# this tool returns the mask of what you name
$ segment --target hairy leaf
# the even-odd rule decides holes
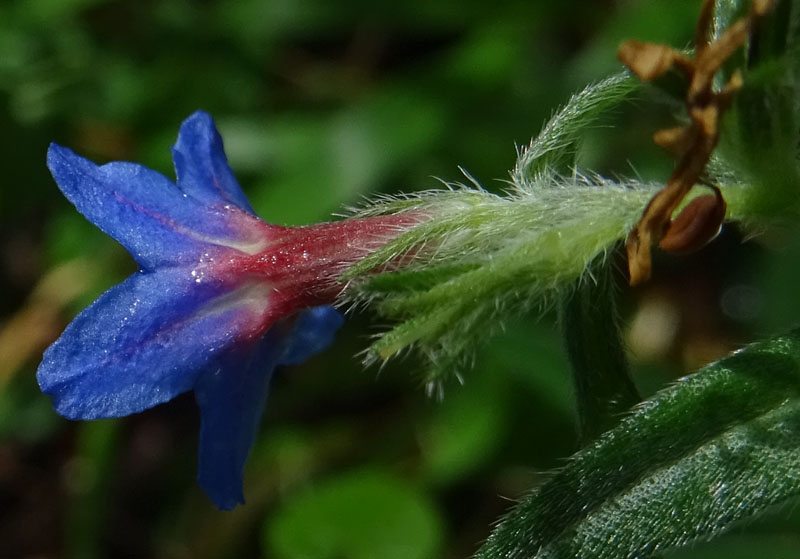
[[[644,558],[697,540],[710,538],[742,519],[752,517],[767,508],[800,495],[800,329],[751,346],[684,379],[645,402],[615,428],[576,455],[542,487],[525,497],[499,526],[479,552],[479,558]]]
[[[557,111],[543,127],[538,136],[525,148],[520,151],[516,167],[511,173],[514,184],[523,191],[536,187],[538,177],[554,170],[561,172],[574,165],[574,156],[580,138],[587,126],[591,125],[604,112],[614,107],[640,87],[640,82],[632,77],[628,72],[622,72],[590,85],[572,96],[564,107]]]

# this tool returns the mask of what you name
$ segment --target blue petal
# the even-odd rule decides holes
[[[249,212],[254,213],[246,197],[239,186],[229,166],[224,152],[222,140],[210,115],[202,111],[197,111],[185,120],[181,127],[177,141],[172,150],[178,185],[185,193],[207,203],[220,202],[224,204],[233,204]]]
[[[73,321],[58,340],[47,349],[36,375],[42,391],[52,396],[57,413],[72,419],[88,419],[123,416],[150,408],[192,388],[198,375],[216,355],[232,345],[252,316],[253,308],[266,308],[267,286],[247,286],[228,293],[209,281],[198,284],[188,270],[166,269],[153,273],[138,272],[105,293]]]
[[[243,490],[243,468],[256,436],[265,405],[269,382],[276,364],[275,355],[280,349],[273,336],[260,341],[256,348],[249,352],[233,351],[231,356],[219,362],[215,368],[200,376],[195,387],[195,396],[201,411],[201,425],[198,458],[198,482],[218,508],[225,510],[233,509],[237,504],[244,503]]]
[[[163,175],[137,164],[122,162],[114,162],[99,166],[56,144],[50,144],[47,161],[53,176],[64,194],[84,216],[122,244],[145,270],[193,261],[210,247],[223,247],[256,252],[264,242],[259,219],[240,209],[208,204],[184,193]]]
[[[330,307],[318,307],[304,312],[295,319],[286,319],[274,325],[265,337],[248,352],[236,347],[199,378],[195,390],[196,399],[201,409],[201,427],[199,449],[198,482],[219,509],[229,510],[244,502],[242,490],[244,465],[255,440],[266,400],[269,381],[276,365],[294,363],[324,349],[332,342],[334,333],[342,324],[342,316]]]
[[[301,363],[313,355],[325,349],[332,343],[336,332],[344,322],[344,316],[332,307],[328,306],[321,306],[306,310],[297,318],[292,335],[284,347],[280,360],[280,364],[287,365],[292,365]]]

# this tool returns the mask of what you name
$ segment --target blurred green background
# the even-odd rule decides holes
[[[699,4],[696,0],[578,0],[571,2],[413,0],[386,4],[356,0],[208,0],[200,1],[10,0],[0,7],[0,557],[267,557],[279,559],[460,558],[474,551],[509,504],[577,448],[569,377],[553,316],[513,318],[503,333],[486,342],[464,384],[448,386],[442,402],[427,398],[417,380],[413,357],[365,372],[356,356],[380,326],[369,314],[353,314],[333,347],[302,366],[281,370],[273,384],[263,429],[247,468],[244,506],[230,513],[217,512],[194,482],[198,416],[191,395],[126,419],[74,424],[56,416],[33,378],[42,351],[84,305],[135,269],[123,250],[82,218],[60,194],[43,164],[48,143],[55,140],[99,162],[115,159],[138,161],[172,176],[169,150],[182,120],[197,108],[211,112],[219,125],[231,164],[258,213],[273,224],[300,224],[323,220],[374,193],[435,188],[440,179],[462,181],[459,164],[489,189],[501,190],[515,159],[515,145],[525,144],[570,93],[617,70],[616,45],[627,37],[688,45]],[[758,335],[792,323],[800,313],[794,286],[800,245],[784,232],[742,246],[742,235],[731,226],[716,243],[691,259],[658,259],[654,282],[623,297],[625,320],[639,385],[646,392]],[[589,168],[613,175],[665,180],[672,161],[649,144],[652,131],[672,121],[647,92],[587,133],[580,161]],[[800,556],[797,524],[785,511],[721,543],[680,555],[688,557]]]

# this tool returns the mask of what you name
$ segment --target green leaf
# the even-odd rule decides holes
[[[376,471],[351,473],[330,481],[291,501],[269,521],[265,528],[264,537],[266,556],[284,559],[367,559],[378,557],[385,559],[425,559],[436,556],[442,535],[442,527],[438,516],[426,497],[415,488],[387,473]]]
[[[793,533],[784,535],[740,535],[729,538],[725,537],[723,541],[699,545],[695,548],[683,550],[674,554],[670,554],[669,559],[751,559],[755,557],[759,559],[781,559],[794,558],[800,556],[800,545]]]
[[[574,166],[574,157],[581,136],[589,125],[593,124],[602,113],[616,107],[626,98],[640,87],[640,82],[631,77],[630,73],[622,72],[590,85],[571,97],[565,106],[555,113],[528,147],[521,151],[515,168],[511,174],[516,185],[522,189],[527,189],[536,184],[536,178],[550,171],[567,172]]]
[[[542,487],[525,497],[498,527],[477,555],[481,558],[583,557],[602,558],[636,557],[641,559],[719,534],[737,521],[752,517],[769,507],[800,496],[800,329],[751,346],[684,379],[640,405],[631,416],[574,457]]]

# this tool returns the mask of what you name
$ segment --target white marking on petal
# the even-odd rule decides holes
[[[223,314],[231,311],[246,310],[260,318],[265,314],[268,306],[270,289],[269,285],[261,282],[244,285],[209,302],[194,313],[192,318],[198,320]]]

